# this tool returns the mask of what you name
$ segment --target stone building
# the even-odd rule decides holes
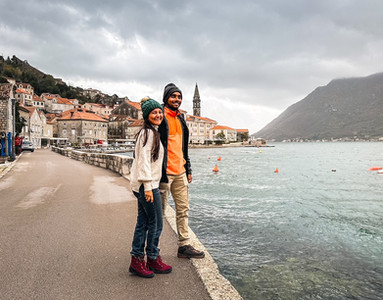
[[[34,93],[34,88],[28,83],[16,83],[16,87],[24,90],[33,95]]]
[[[38,113],[40,117],[42,125],[41,140],[41,146],[44,147],[50,144],[51,144],[51,140],[53,139],[53,124],[48,120],[46,116],[42,111],[38,111]]]
[[[53,138],[58,138],[58,132],[57,119],[61,117],[61,114],[47,113],[46,115],[47,123],[52,125],[52,132]]]
[[[84,90],[83,90],[82,94],[85,96],[89,96],[92,99],[96,98],[96,96],[104,96],[104,94],[100,91],[96,89],[89,88]]]
[[[140,119],[144,118],[142,116],[141,107],[140,103],[131,101],[129,100],[125,100],[127,101],[122,102],[119,106],[112,110],[111,115],[115,115],[126,116],[132,119]]]
[[[33,93],[31,93],[31,92],[21,88],[17,88],[15,92],[15,99],[21,104],[25,106],[32,106],[33,102]]]
[[[256,137],[252,135],[251,138],[250,144],[257,147],[265,147],[267,144],[266,140],[262,138],[254,138]]]
[[[237,133],[237,141],[240,142],[245,142],[249,140],[249,130],[247,129],[236,129]]]
[[[114,105],[110,105],[94,103],[86,103],[82,105],[82,108],[96,113],[96,114],[106,116],[110,115],[115,107]]]
[[[210,138],[213,140],[217,140],[217,134],[222,133],[224,134],[225,138],[224,142],[228,143],[231,142],[236,142],[237,140],[237,131],[234,129],[227,126],[222,125],[218,125],[210,129]]]
[[[62,98],[60,95],[47,93],[43,93],[40,97],[44,102],[46,111],[50,112],[51,113],[60,113],[73,109],[77,108],[79,105],[79,103],[77,99],[72,99]]]
[[[12,109],[13,89],[13,84],[9,83],[1,83],[0,86],[0,162],[5,161],[7,156],[10,156],[12,151],[12,136],[14,128],[13,127],[13,114]]]
[[[107,142],[108,125],[108,121],[104,118],[92,112],[87,111],[82,109],[73,109],[68,111],[63,112],[61,117],[57,119],[58,134],[58,138],[65,139],[69,142],[73,144],[94,144],[100,141]]]
[[[35,148],[41,148],[41,141],[43,130],[43,122],[40,116],[39,112],[36,107],[28,106],[20,106],[19,109],[20,117],[24,118],[26,121],[25,125],[22,130],[20,134],[24,139],[32,142]]]
[[[32,105],[33,106],[35,107],[40,111],[44,110],[45,104],[43,99],[36,94],[33,94]]]
[[[123,140],[128,139],[128,128],[131,124],[135,122],[136,120],[129,117],[120,115],[114,116],[113,115],[109,118],[108,131],[108,139],[115,140]]]
[[[210,136],[210,130],[218,124],[216,121],[208,118],[191,115],[187,115],[186,120],[187,125],[189,130],[189,143],[196,144],[204,144],[212,140]]]
[[[128,126],[125,132],[126,139],[130,140],[131,141],[135,141],[136,137],[137,134],[142,127],[143,125],[144,120],[142,119],[140,120],[136,120]]]

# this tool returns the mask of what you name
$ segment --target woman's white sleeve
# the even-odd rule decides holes
[[[149,130],[147,130],[148,136],[147,143],[143,147],[143,138],[144,134],[140,134],[140,135],[137,141],[139,149],[138,154],[137,161],[138,173],[137,171],[138,181],[144,183],[144,191],[148,191],[152,190],[152,172],[151,167],[152,153],[153,137],[153,133]],[[143,131],[140,132],[143,133]]]

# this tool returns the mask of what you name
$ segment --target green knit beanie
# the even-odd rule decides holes
[[[149,115],[154,109],[159,108],[163,111],[163,107],[156,101],[155,100],[148,97],[147,98],[143,98],[141,101],[141,108],[144,120],[145,119],[147,119]]]

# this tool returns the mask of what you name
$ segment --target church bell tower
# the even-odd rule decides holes
[[[197,83],[196,82],[195,90],[193,98],[193,115],[196,116],[200,116],[201,114],[200,105],[200,101],[201,103],[199,92]]]

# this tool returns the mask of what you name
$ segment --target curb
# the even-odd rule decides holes
[[[201,259],[191,259],[192,264],[196,269],[198,274],[210,296],[214,300],[243,300],[243,299],[238,292],[227,279],[220,274],[218,267],[211,255],[200,241],[193,231],[189,228],[189,233],[191,242],[196,248],[205,252],[205,258]],[[176,217],[175,210],[167,203],[164,214],[167,221],[171,227],[173,231],[177,234],[176,222]]]
[[[5,162],[4,165],[0,165],[0,179],[6,175],[14,166],[18,160],[22,155],[22,153],[18,156],[16,156],[16,159],[14,161],[10,162]]]

